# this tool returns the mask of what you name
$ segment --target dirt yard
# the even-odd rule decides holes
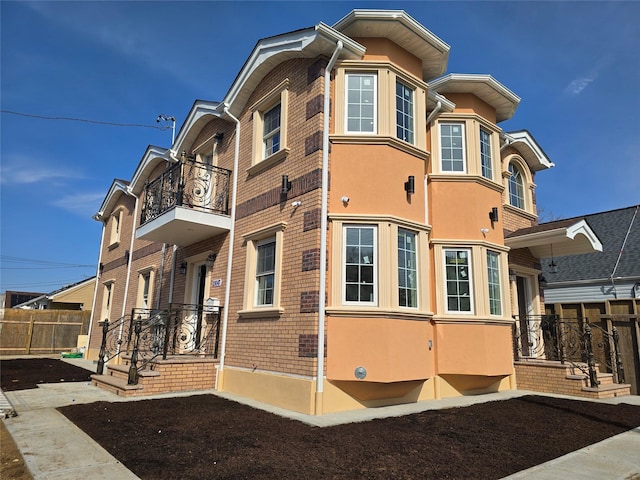
[[[568,453],[640,425],[640,406],[612,405],[539,396],[530,396],[454,409],[438,410],[398,417],[325,428],[312,427],[211,395],[192,396],[118,403],[101,402],[63,407],[59,410],[137,475],[144,479],[350,479],[497,479]],[[72,365],[55,360],[36,374],[31,371],[35,364],[30,360],[21,366],[13,364],[16,374],[5,376],[7,361],[0,362],[3,390],[7,381],[11,386],[68,381],[81,375],[62,373]]]

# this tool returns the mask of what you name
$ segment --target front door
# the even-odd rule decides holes
[[[205,264],[194,266],[193,282],[191,292],[190,304],[186,306],[185,315],[186,321],[183,327],[183,343],[182,348],[184,352],[198,350],[200,347],[203,325],[203,307],[205,295],[206,280],[207,268]]]

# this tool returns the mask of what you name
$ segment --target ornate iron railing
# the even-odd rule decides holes
[[[516,360],[524,358],[535,358],[559,361],[563,364],[568,363],[588,376],[590,386],[595,388],[598,384],[596,365],[604,366],[608,372],[613,374],[615,383],[624,383],[624,374],[618,342],[619,338],[616,328],[612,326],[611,331],[599,325],[591,323],[587,318],[579,318],[573,319],[561,318],[557,315],[531,315],[526,317],[514,316],[513,338],[514,342],[514,356]]]
[[[231,171],[215,166],[203,163],[191,159],[187,159],[174,165],[145,186],[145,194],[141,212],[141,225],[156,218],[177,205],[213,213],[228,214],[229,208],[229,190]]]
[[[166,310],[134,309],[131,315],[123,317],[111,323],[106,320],[100,323],[103,329],[103,334],[97,369],[97,373],[102,374],[105,363],[120,355],[130,356],[129,384],[137,384],[139,372],[145,368],[151,361],[159,357],[166,360],[169,355],[192,355],[218,358],[220,329],[221,306],[173,304]]]

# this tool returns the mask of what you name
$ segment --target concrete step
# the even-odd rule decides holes
[[[139,391],[143,389],[142,385],[127,385],[127,379],[123,379],[107,375],[95,374],[91,376],[91,381],[93,385],[121,396],[132,396],[139,393]]]
[[[597,387],[583,387],[581,391],[585,392],[585,396],[592,398],[613,398],[617,397],[630,395],[631,384],[615,384],[602,384]]]

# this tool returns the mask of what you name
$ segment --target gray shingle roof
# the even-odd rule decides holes
[[[559,270],[554,274],[550,272],[549,265],[551,258],[541,259],[543,274],[549,284],[582,280],[595,280],[602,279],[628,277],[640,277],[640,205],[610,211],[597,213],[560,221],[565,222],[569,220],[578,221],[584,218],[602,243],[604,251],[572,256],[553,258]],[[550,222],[541,226],[556,224],[559,222]],[[629,233],[625,243],[627,232]]]

